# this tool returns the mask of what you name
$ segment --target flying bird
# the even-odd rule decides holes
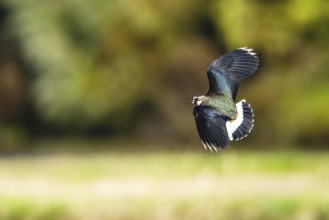
[[[258,68],[259,64],[259,59],[256,53],[251,49],[247,47],[243,47],[227,53],[212,62],[208,68],[207,73],[209,84],[209,89],[207,95],[194,96],[192,102],[195,106],[193,112],[199,136],[206,150],[217,151],[226,148],[228,141],[239,140],[247,136],[251,131],[254,125],[254,117],[252,108],[244,99],[237,103],[235,101],[240,82],[254,74]]]

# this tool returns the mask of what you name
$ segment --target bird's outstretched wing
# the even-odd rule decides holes
[[[225,125],[228,117],[222,115],[215,109],[211,107],[205,106],[196,106],[193,111],[193,115],[194,115],[197,128],[200,138],[206,150],[208,149],[212,151],[213,150],[217,151],[221,149],[225,148],[228,142],[228,136]]]
[[[255,53],[250,49],[246,47],[243,47],[227,53],[212,62],[208,68],[207,74],[208,74],[209,85],[209,89],[208,94],[219,93],[230,94],[234,101],[239,87],[240,81],[254,74],[257,69],[259,65],[259,59]]]

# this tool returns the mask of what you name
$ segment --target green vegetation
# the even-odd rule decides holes
[[[7,219],[242,219],[291,219],[302,220],[329,219],[329,192],[328,194],[329,178],[327,170],[329,163],[329,154],[321,152],[236,152],[228,150],[220,154],[211,154],[203,152],[182,152],[170,153],[160,152],[154,153],[138,152],[130,154],[109,151],[100,153],[64,153],[42,154],[23,156],[2,157],[0,161],[0,219]]]
[[[252,47],[261,56],[261,66],[256,75],[242,84],[238,99],[245,98],[250,102],[255,112],[256,122],[254,135],[250,140],[254,147],[269,142],[280,145],[284,144],[301,147],[315,144],[325,146],[328,141],[329,120],[327,108],[329,81],[327,72],[329,61],[328,51],[329,25],[329,2],[321,0],[253,1],[237,0],[180,1],[170,0],[163,2],[151,0],[112,0],[107,2],[90,0],[80,1],[75,0],[39,1],[4,0],[0,5],[0,43],[1,49],[0,74],[0,130],[1,148],[9,148],[14,145],[23,145],[31,138],[52,134],[74,135],[99,134],[116,136],[124,134],[130,137],[151,138],[161,140],[190,140],[195,128],[191,113],[191,106],[186,104],[192,96],[206,93],[208,84],[205,72],[209,62],[230,50],[244,46]]]

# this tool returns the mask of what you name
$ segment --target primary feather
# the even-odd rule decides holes
[[[210,85],[208,93],[221,93],[230,94],[234,101],[239,87],[240,81],[254,74],[259,66],[259,59],[257,55],[250,49],[246,47],[243,47],[225,54],[219,58],[213,61],[208,68],[207,74],[208,74],[209,85]]]
[[[227,145],[228,139],[227,132],[225,128],[225,124],[228,118],[222,115],[215,109],[211,107],[203,106],[196,106],[193,111],[197,127],[198,132],[203,144],[211,150],[214,148],[219,148],[219,149],[223,148]]]

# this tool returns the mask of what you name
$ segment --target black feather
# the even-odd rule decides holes
[[[223,55],[219,58],[213,61],[208,68],[207,74],[208,74],[209,85],[209,89],[208,94],[217,93],[228,93],[232,96],[233,100],[235,100],[241,79],[242,80],[254,74],[257,69],[259,65],[259,59],[256,55],[251,52],[251,49],[241,48],[230,52]]]
[[[197,128],[199,136],[203,143],[211,148],[211,146],[221,149],[225,148],[228,142],[228,137],[225,125],[228,117],[222,115],[214,108],[206,106],[196,106],[193,111],[193,115],[194,115]]]

